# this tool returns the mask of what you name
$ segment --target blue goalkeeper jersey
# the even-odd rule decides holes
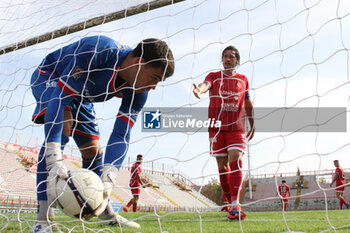
[[[40,71],[48,72],[54,76],[58,77],[57,85],[69,95],[76,98],[80,99],[84,102],[103,102],[115,96],[119,89],[127,86],[126,81],[117,78],[119,67],[124,59],[132,49],[117,42],[105,36],[94,36],[85,38],[55,51],[46,56],[39,68]]]
[[[129,141],[130,131],[139,113],[147,100],[147,92],[137,93],[129,86],[127,82],[118,76],[118,70],[125,57],[133,50],[105,36],[94,36],[87,37],[48,54],[35,72],[48,76],[47,86],[56,84],[50,96],[45,113],[45,133],[47,142],[61,142],[61,138],[63,126],[63,114],[65,107],[69,105],[73,100],[77,100],[83,104],[86,103],[103,102],[115,97],[122,97],[122,102],[117,115],[113,130],[106,149],[105,163],[121,164],[127,151],[127,145]]]

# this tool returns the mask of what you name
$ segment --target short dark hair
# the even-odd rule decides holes
[[[147,65],[156,68],[162,68],[165,72],[165,78],[172,76],[175,70],[175,66],[173,54],[171,50],[165,42],[161,40],[154,38],[149,38],[140,42],[136,47],[131,53],[133,57],[140,57],[144,59]]]
[[[339,164],[339,160],[335,160],[332,162],[338,162]]]
[[[138,156],[137,154],[137,158],[140,158],[141,157],[142,159],[143,155],[139,154]]]
[[[220,58],[223,58],[224,54],[227,50],[231,50],[235,52],[235,55],[238,61],[238,64],[240,64],[240,54],[237,48],[231,45],[229,46],[228,46],[224,49],[222,53],[222,57]]]
[[[282,183],[286,183],[286,180],[282,180]]]

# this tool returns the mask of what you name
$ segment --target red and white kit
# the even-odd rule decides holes
[[[283,183],[279,185],[278,189],[279,193],[283,198],[283,202],[288,202],[289,195],[289,191],[290,189],[288,185],[284,183]]]
[[[134,163],[133,167],[131,169],[131,176],[130,180],[129,185],[131,189],[132,194],[135,195],[139,195],[140,193],[141,184],[137,178],[137,174],[140,174],[141,172],[141,167],[138,163]]]
[[[232,149],[237,149],[243,151],[245,150],[247,142],[245,128],[245,99],[249,98],[249,86],[247,77],[244,75],[236,73],[232,76],[227,75],[221,71],[209,73],[205,79],[210,85],[209,93],[210,101],[208,112],[208,118],[222,121],[221,122],[221,127],[217,128],[213,127],[209,128],[209,136],[211,148],[213,156],[226,156],[228,151]]]
[[[343,170],[340,166],[336,168],[335,173],[338,174],[338,179],[336,181],[336,192],[344,192],[345,186],[341,186],[344,185],[346,183],[345,180],[345,175]],[[342,187],[339,187],[340,186]]]

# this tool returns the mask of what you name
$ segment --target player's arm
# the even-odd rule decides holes
[[[333,183],[339,178],[339,174],[337,173],[335,173],[335,176],[333,178],[331,184],[330,182],[330,187],[332,187]]]
[[[130,141],[130,135],[132,128],[136,121],[139,113],[142,109],[147,99],[148,92],[138,93],[134,93],[131,89],[127,89],[123,91],[123,97],[121,106],[120,106],[118,114],[116,118],[112,133],[110,136],[106,149],[104,165],[112,165],[118,169],[120,168],[127,153],[129,141]]]
[[[247,117],[249,122],[250,128],[247,134],[247,139],[250,140],[253,138],[255,132],[254,117],[253,105],[250,98],[249,97],[245,99],[245,109],[246,117]]]
[[[207,92],[210,88],[211,86],[209,82],[208,81],[204,81],[204,82],[199,84],[198,87],[194,82],[193,85],[194,89],[193,90],[193,94],[199,99],[200,99],[200,95]]]
[[[143,188],[144,187],[149,187],[146,185],[149,185],[145,182],[144,181],[144,180],[142,176],[141,177],[140,173],[137,173],[136,176],[136,178]]]
[[[112,190],[112,189],[115,184],[118,171],[124,160],[126,156],[128,150],[128,146],[130,139],[130,133],[133,126],[137,118],[138,113],[140,112],[146,102],[148,93],[146,92],[140,93],[136,93],[130,89],[124,89],[122,102],[111,134],[107,145],[105,155],[103,172],[101,178],[104,184],[106,193],[106,199],[108,199]],[[98,212],[95,213],[98,215]]]

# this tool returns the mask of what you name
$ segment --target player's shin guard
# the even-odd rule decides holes
[[[239,192],[242,180],[242,170],[241,172],[242,166],[242,162],[241,160],[237,161],[238,160],[229,163],[229,164],[231,172],[230,177],[231,202],[237,201],[238,203],[240,197],[239,197],[240,192]]]

